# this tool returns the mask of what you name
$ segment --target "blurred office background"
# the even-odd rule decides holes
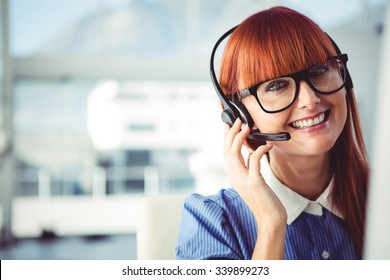
[[[288,6],[304,13],[320,24],[350,57],[348,64],[354,83],[362,118],[364,132],[370,154],[372,149],[373,114],[376,101],[378,65],[387,0],[281,0],[277,1],[233,0],[73,0],[61,1],[39,0],[1,0],[0,80],[1,84],[0,115],[0,216],[1,233],[0,259],[136,259],[136,228],[139,199],[145,195],[187,194],[192,192],[213,193],[226,185],[221,149],[223,124],[220,120],[220,107],[208,76],[209,56],[214,43],[222,33],[257,11],[276,5]]]

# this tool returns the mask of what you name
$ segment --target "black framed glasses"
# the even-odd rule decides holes
[[[300,82],[303,80],[316,92],[323,94],[331,94],[340,90],[346,83],[346,62],[349,60],[347,54],[341,54],[336,56],[328,58],[326,62],[327,63],[315,65],[307,69],[281,77],[260,82],[248,88],[237,93],[239,101],[249,95],[253,95],[263,110],[268,113],[276,113],[284,110],[293,104],[298,95]]]

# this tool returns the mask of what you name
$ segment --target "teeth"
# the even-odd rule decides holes
[[[325,118],[325,113],[322,113],[322,114],[313,119],[304,120],[300,121],[296,121],[292,123],[292,126],[295,128],[301,128],[299,129],[310,127],[316,125],[317,125],[323,122]]]

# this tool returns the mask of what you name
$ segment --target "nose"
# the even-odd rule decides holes
[[[300,108],[314,109],[317,104],[321,102],[321,100],[314,90],[304,81],[301,81],[299,85],[299,92],[297,98],[297,107]]]

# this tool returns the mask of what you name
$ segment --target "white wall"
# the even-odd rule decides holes
[[[390,259],[390,220],[389,216],[390,212],[390,175],[388,163],[390,158],[390,127],[389,123],[390,117],[390,92],[388,82],[390,71],[390,52],[388,51],[390,47],[390,29],[386,28],[384,33],[381,57],[380,62],[380,68],[378,97],[376,107],[375,121],[373,123],[375,128],[374,132],[373,143],[372,172],[371,177],[368,210],[367,233],[364,258],[368,259]],[[390,24],[390,4],[387,8],[386,25]]]

